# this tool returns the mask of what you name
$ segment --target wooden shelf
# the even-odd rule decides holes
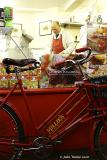
[[[85,24],[79,23],[75,23],[77,22],[73,23],[62,23],[61,26],[65,28],[69,26],[70,27],[80,27],[84,25]]]

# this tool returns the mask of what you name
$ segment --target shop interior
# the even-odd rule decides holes
[[[8,8],[10,7],[12,14],[10,17],[5,17],[5,24],[3,23],[3,19],[1,14],[0,24],[1,22],[0,33],[0,39],[1,43],[0,48],[0,61],[2,62],[3,58],[9,57],[10,58],[15,58],[19,59],[26,58],[34,58],[38,60],[39,61],[41,56],[48,53],[49,52],[48,47],[48,43],[52,34],[50,27],[52,21],[59,21],[61,25],[64,30],[69,30],[73,38],[73,41],[76,47],[74,48],[79,48],[87,45],[87,26],[91,27],[94,25],[98,27],[102,25],[106,26],[107,20],[106,13],[106,9],[105,5],[106,1],[94,0],[89,0],[91,1],[85,0],[71,0],[65,1],[67,0],[58,0],[50,1],[52,0],[47,0],[45,4],[43,0],[37,1],[38,0],[33,1],[33,0],[28,1],[24,0],[23,1],[19,0],[14,1],[8,0],[8,2],[6,2],[6,6],[5,5],[5,1],[1,1],[1,9],[6,7]],[[4,75],[4,71],[1,64],[1,71]],[[26,35],[26,39],[24,39],[22,35]],[[37,81],[35,85],[37,88]],[[35,77],[34,79],[31,80],[35,80]],[[100,21],[99,19],[100,16]],[[47,27],[49,28],[44,28]],[[6,87],[5,83],[4,84]]]
[[[107,2],[106,0],[27,0],[0,0],[0,160],[31,160],[100,160],[107,160],[107,18],[106,14]],[[62,30],[69,32],[68,40],[66,40],[69,50],[68,57],[63,54],[67,47],[63,45],[63,34]],[[51,48],[51,53],[50,55],[49,42],[53,40]],[[54,20],[56,26],[52,25]],[[53,32],[58,31],[53,36]],[[72,44],[72,51],[70,50],[71,44]],[[72,36],[72,43],[70,39]]]

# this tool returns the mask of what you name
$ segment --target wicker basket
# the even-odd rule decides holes
[[[72,66],[68,63],[66,63],[64,64],[62,66],[62,63],[59,67],[59,64],[56,68],[55,66],[54,68],[49,70],[48,72],[49,80],[49,84],[53,85],[62,84],[66,85],[67,84],[74,84],[75,82],[75,81],[79,80],[79,82],[82,78],[82,76],[79,70],[76,66]]]

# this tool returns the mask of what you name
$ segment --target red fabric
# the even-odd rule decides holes
[[[53,54],[58,54],[64,50],[63,44],[62,41],[62,35],[60,35],[59,39],[54,39],[53,37],[52,46],[52,51],[55,53]]]

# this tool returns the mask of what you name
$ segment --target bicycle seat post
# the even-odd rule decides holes
[[[21,73],[19,68],[15,67],[15,72],[17,80],[17,83],[22,85]]]

